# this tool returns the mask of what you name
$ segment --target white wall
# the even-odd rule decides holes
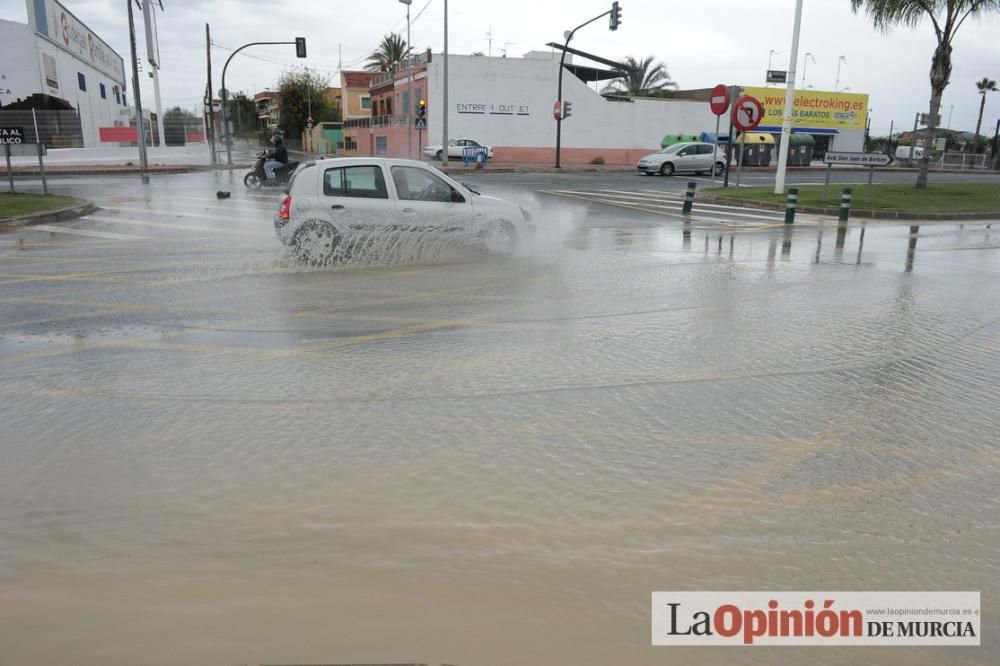
[[[449,133],[451,137],[469,137],[490,145],[525,147],[554,147],[556,125],[552,112],[557,96],[558,62],[519,58],[492,58],[481,56],[449,56]],[[609,102],[567,71],[563,79],[563,99],[573,102],[572,117],[562,123],[562,145],[566,147],[591,148],[658,148],[663,135],[715,131],[715,119],[706,102],[639,100],[632,102]],[[431,143],[440,143],[443,66],[440,55],[436,54],[428,68],[429,83],[428,112]],[[461,113],[470,110],[483,110],[481,114]]]
[[[114,87],[119,84],[94,67],[32,32],[27,24],[0,20],[0,42],[3,46],[3,56],[0,62],[0,102],[4,105],[27,98],[34,94],[46,94],[63,99],[79,111],[85,147],[100,147],[98,128],[113,126],[117,123],[128,125],[129,109],[115,100]],[[46,81],[43,53],[55,59],[58,87],[52,87]],[[79,89],[78,73],[82,73],[86,80],[86,92]],[[105,85],[106,98],[101,99],[100,86]]]

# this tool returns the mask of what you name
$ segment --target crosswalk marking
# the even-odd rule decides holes
[[[151,240],[146,236],[142,236],[122,234],[82,229],[72,227],[40,224],[40,225],[31,225],[30,230],[35,231],[45,231],[47,232],[117,240]]]
[[[680,217],[683,198],[665,194],[661,192],[651,193],[630,192],[619,194],[615,191],[539,190],[544,193],[581,199],[594,202],[631,208],[659,214]],[[769,214],[765,211],[745,212],[749,209],[721,204],[695,203],[696,214],[701,213],[726,218],[774,222],[783,220],[783,216],[778,213]]]

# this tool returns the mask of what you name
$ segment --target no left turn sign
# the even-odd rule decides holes
[[[756,128],[761,122],[764,112],[762,104],[754,97],[746,95],[739,98],[734,105],[733,110],[733,125],[742,132],[749,132]]]

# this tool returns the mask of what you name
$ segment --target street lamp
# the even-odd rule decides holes
[[[405,62],[408,70],[408,76],[407,78],[408,88],[406,97],[409,99],[412,95],[412,72],[409,72],[411,64],[407,56],[411,50],[410,21],[410,6],[413,0],[397,0],[406,6],[407,30],[407,35],[406,48],[404,52]],[[408,148],[408,158],[412,160],[412,124],[410,121],[410,104],[406,104],[406,113]]]
[[[811,59],[815,65],[815,58],[811,52],[807,52],[804,56],[803,61],[802,79],[801,83],[803,88],[806,88],[806,71],[807,59]]]
[[[441,114],[442,112],[442,141],[441,160],[442,166],[447,166],[449,153],[448,144],[448,119],[449,111],[448,88],[448,0],[444,0],[444,8],[443,63],[443,100]]]
[[[838,59],[837,71],[836,76],[834,89],[839,92],[839,80],[841,68],[841,63],[846,63],[846,56],[840,55]]]
[[[767,69],[770,73],[772,65],[772,60],[774,55],[780,55],[780,51],[775,50],[771,49],[769,53],[769,57]],[[766,81],[767,85],[770,85],[770,81]]]

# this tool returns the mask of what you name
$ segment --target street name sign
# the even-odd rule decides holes
[[[756,128],[760,123],[763,117],[764,111],[763,106],[757,98],[751,96],[745,95],[736,100],[733,109],[733,125],[742,132],[749,132]]]
[[[23,127],[18,127],[0,126],[0,145],[15,144],[20,144],[24,143],[24,131]]]
[[[883,153],[843,152],[833,152],[827,151],[823,159],[824,163],[829,165],[836,164],[845,164],[861,166],[878,167],[889,165],[893,160],[893,156]]]
[[[725,114],[729,108],[730,100],[729,88],[723,84],[719,84],[713,88],[709,96],[710,109],[714,115],[721,116]]]
[[[783,70],[767,70],[767,75],[766,79],[768,83],[787,83],[787,71]]]

